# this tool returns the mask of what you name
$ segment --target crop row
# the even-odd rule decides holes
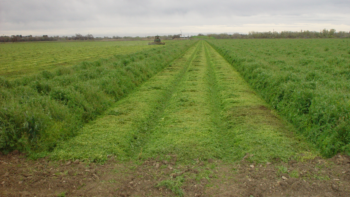
[[[0,150],[5,152],[16,149],[29,151],[34,150],[49,151],[53,149],[59,141],[63,141],[76,135],[78,130],[86,123],[94,119],[101,114],[114,103],[129,93],[138,86],[168,65],[168,63],[177,58],[194,42],[192,41],[185,41],[168,44],[163,47],[159,47],[143,51],[128,55],[118,56],[108,59],[102,59],[92,62],[83,62],[76,66],[48,71],[44,71],[36,75],[24,77],[10,81],[0,77]]]
[[[272,107],[276,109],[303,134],[320,149],[321,153],[325,156],[331,156],[339,152],[350,152],[350,53],[346,40],[227,40],[212,40],[208,42],[230,63],[239,71],[252,87],[256,89],[260,94]]]

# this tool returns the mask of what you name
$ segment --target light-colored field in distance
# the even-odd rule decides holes
[[[39,71],[46,70],[62,66],[71,66],[78,62],[87,61],[91,61],[96,59],[105,58],[115,55],[129,54],[153,47],[158,47],[148,45],[148,41],[116,41],[112,42],[96,41],[88,41],[84,42],[33,42],[0,44],[0,76],[2,76],[14,78],[23,75],[32,74]]]

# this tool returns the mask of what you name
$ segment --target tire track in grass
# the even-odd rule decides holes
[[[220,142],[218,136],[217,128],[212,118],[212,105],[210,95],[208,80],[208,67],[206,60],[203,42],[200,42],[200,49],[197,54],[188,71],[185,75],[183,80],[179,85],[177,92],[173,95],[158,124],[152,133],[152,135],[144,147],[144,154],[146,158],[151,157],[161,159],[168,159],[169,155],[177,155],[177,161],[190,162],[194,159],[205,160],[212,158],[221,158]]]
[[[146,139],[165,107],[167,102],[183,77],[189,66],[193,60],[198,49],[198,44],[189,49],[182,57],[176,60],[167,68],[152,78],[130,95],[116,103],[114,107],[107,111],[105,115],[90,123],[83,128],[78,136],[70,140],[59,145],[51,155],[51,158],[59,160],[72,160],[79,159],[93,161],[103,161],[107,159],[108,155],[116,155],[121,160],[132,157],[139,149]]]
[[[232,68],[229,63],[214,50],[208,43],[205,44],[206,52],[206,58],[212,70],[214,88],[216,86],[218,97],[221,103],[220,110],[221,108],[221,118],[222,122],[220,130],[221,138],[220,148],[223,152],[223,160],[237,161],[244,158],[251,161],[258,162],[264,162],[276,159],[287,160],[291,158],[298,158],[301,154],[304,157],[315,157],[314,153],[308,151],[308,145],[299,137],[293,134],[294,129],[287,122],[280,119],[274,111],[270,110],[267,104],[261,99],[254,92],[239,74],[239,73]]]

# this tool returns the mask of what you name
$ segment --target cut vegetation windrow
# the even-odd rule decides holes
[[[218,159],[237,161],[243,159],[259,162],[270,161],[276,159],[286,160],[297,157],[308,149],[304,142],[292,135],[293,128],[277,116],[255,93],[233,68],[208,44],[200,41],[196,46],[191,47],[182,57],[173,62],[167,68],[144,84],[136,91],[117,103],[103,116],[83,128],[78,136],[60,145],[52,154],[52,158],[67,160],[82,159],[94,161],[106,160],[109,155],[116,155],[119,159],[136,158],[142,159],[153,158],[166,158],[170,155],[176,155],[179,161],[189,162],[195,159],[199,160]]]
[[[116,103],[114,107],[109,110],[105,115],[83,128],[79,136],[64,143],[56,149],[52,155],[53,158],[60,159],[85,159],[94,161],[105,160],[110,155],[115,155],[121,158],[130,157],[149,134],[157,119],[166,105],[168,99],[176,87],[194,57],[196,51],[196,47],[191,47],[186,54],[172,63],[160,73],[148,81],[137,90],[129,96]]]

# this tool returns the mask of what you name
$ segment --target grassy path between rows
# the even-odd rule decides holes
[[[130,158],[146,159],[151,158],[167,159],[171,155],[176,155],[177,159],[186,163],[196,160],[221,159],[227,161],[238,161],[243,158],[256,162],[265,162],[277,159],[286,161],[293,158],[297,158],[301,153],[307,151],[307,145],[301,140],[293,137],[292,132],[293,128],[289,126],[276,115],[255,93],[233,68],[206,42],[201,42],[194,46],[181,58],[175,61],[159,74],[152,78],[131,95],[119,102],[102,117],[83,128],[80,135],[59,146],[52,154],[52,158],[62,160],[72,160],[79,159],[93,161],[105,161],[109,156],[116,155],[120,161]]]
[[[276,159],[280,159],[286,161],[289,159],[297,159],[303,152],[303,155],[308,154],[308,146],[303,140],[298,138],[291,133],[295,130],[288,123],[282,120],[274,111],[269,109],[269,107],[249,86],[236,70],[234,70],[228,62],[224,59],[210,46],[206,44],[206,55],[212,82],[217,94],[213,100],[220,100],[221,132],[222,136],[222,148],[225,152],[225,159],[237,161],[245,157],[248,160],[258,162],[266,162]]]
[[[270,110],[265,102],[257,96],[249,86],[231,66],[213,49],[207,43],[201,42],[199,50],[187,73],[169,103],[160,122],[155,128],[150,139],[144,147],[144,153],[147,158],[159,155],[161,158],[167,155],[176,155],[178,160],[184,161],[218,159],[229,161],[238,161],[243,158],[256,162],[266,162],[274,160],[282,160],[297,159],[302,155],[310,154],[306,144],[300,139],[294,138],[292,132],[293,128],[279,118],[277,114]]]
[[[209,99],[210,95],[208,83],[211,80],[208,74],[208,66],[206,63],[206,58],[204,48],[204,43],[199,43],[199,50],[190,66],[188,71],[185,75],[177,90],[171,99],[161,119],[161,121],[154,130],[150,139],[144,148],[145,157],[153,157],[157,155],[163,156],[166,155],[177,155],[177,158],[183,161],[190,161],[194,159],[205,160],[212,158],[220,158],[221,153],[218,128],[213,119],[214,114],[212,114],[213,104]]]

